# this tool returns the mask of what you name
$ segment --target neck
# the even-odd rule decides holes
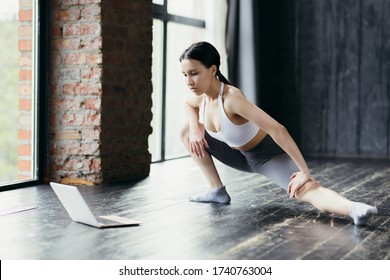
[[[222,86],[220,81],[219,80],[215,80],[215,81],[211,83],[209,88],[205,93],[206,95],[211,101],[217,99],[218,97],[221,86]]]

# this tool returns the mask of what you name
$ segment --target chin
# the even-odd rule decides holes
[[[198,90],[200,89],[191,89],[192,92],[196,95],[201,95],[202,93]]]

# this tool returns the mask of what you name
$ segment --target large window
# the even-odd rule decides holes
[[[0,190],[6,189],[7,187],[28,184],[39,180],[40,174],[38,152],[38,140],[39,130],[42,126],[38,127],[39,101],[38,95],[39,81],[44,74],[38,76],[39,58],[37,54],[40,47],[38,37],[38,19],[41,12],[38,0],[26,0],[22,1],[0,1],[0,128]]]
[[[184,103],[189,91],[184,81],[179,61],[179,57],[183,50],[194,42],[198,41],[205,40],[205,13],[207,0],[154,0],[153,15],[154,13],[153,32],[153,63],[152,67],[153,87],[153,122],[152,120],[153,133],[149,139],[149,147],[153,161],[160,161],[183,156],[187,153],[179,138],[179,131],[186,119],[184,109]]]

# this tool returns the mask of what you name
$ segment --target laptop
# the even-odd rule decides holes
[[[99,228],[117,227],[130,226],[137,226],[141,223],[139,221],[118,216],[112,215],[101,216],[95,217],[94,215],[85,201],[77,187],[68,185],[51,182],[50,184],[52,188],[73,221]]]

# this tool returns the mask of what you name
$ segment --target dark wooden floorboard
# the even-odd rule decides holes
[[[22,189],[0,192],[0,259],[284,259],[390,259],[390,162],[375,160],[309,159],[309,163],[313,175],[320,183],[341,193],[348,198],[376,205],[380,213],[373,218],[368,226],[362,227],[354,226],[349,218],[320,213],[311,206],[288,198],[285,192],[261,175],[243,173],[217,164],[223,179],[232,197],[232,204],[226,205],[188,203],[187,196],[206,190],[206,182],[190,158],[185,158],[152,165],[151,174],[148,178],[137,183],[80,188],[84,197],[95,214],[116,214],[141,220],[142,224],[137,227],[111,228],[102,230],[76,223],[71,220],[49,186],[43,185]]]

